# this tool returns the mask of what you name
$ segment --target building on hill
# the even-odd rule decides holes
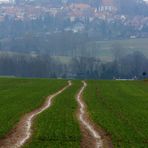
[[[100,5],[98,9],[100,12],[108,11],[112,12],[117,10],[116,4],[115,4],[114,0],[101,0]]]
[[[0,4],[5,4],[10,3],[10,0],[0,0]]]
[[[14,0],[15,4],[24,4],[26,1],[27,0]]]

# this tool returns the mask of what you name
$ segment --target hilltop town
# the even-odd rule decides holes
[[[63,0],[60,4],[52,1],[50,1],[46,4],[38,2],[38,3],[21,0],[11,1],[13,0],[7,1],[3,1],[1,0],[0,11],[0,22],[6,21],[4,20],[8,18],[16,21],[37,20],[41,16],[43,20],[46,14],[47,15],[54,17],[59,17],[68,19],[72,22],[76,21],[78,18],[81,22],[82,23],[78,23],[76,29],[78,26],[79,30],[83,30],[85,27],[84,20],[91,22],[97,19],[99,19],[112,22],[117,21],[119,21],[125,25],[129,25],[134,27],[139,30],[143,29],[144,26],[148,24],[148,16],[133,16],[132,18],[126,15],[122,14],[118,14],[118,5],[112,0],[102,0],[101,3],[95,3],[99,5],[92,5],[88,3],[76,2],[78,3],[67,3],[69,2]],[[64,29],[69,30],[69,27]]]
[[[122,76],[130,78],[134,76],[139,76],[146,70],[141,70],[139,74],[138,72],[140,68],[148,66],[146,56],[148,56],[147,48],[148,32],[148,4],[142,0],[72,0],[7,0],[1,0],[0,9],[0,68],[2,75],[5,73],[11,75],[19,74],[18,76],[28,75],[33,77],[36,76],[40,77],[45,76],[49,76],[49,72],[51,77],[69,77],[74,78],[78,76],[78,78],[110,78]],[[42,68],[47,72],[42,73]],[[136,64],[141,66],[135,68]],[[140,61],[137,61],[137,57],[139,57]],[[12,68],[16,66],[16,70]],[[25,70],[27,66],[29,70]],[[23,67],[20,66],[21,63]]]
[[[12,1],[14,0],[6,1],[1,0],[0,9],[0,23],[1,23],[7,20],[7,19],[15,21],[27,21],[38,20],[40,17],[43,21],[47,15],[48,16],[55,18],[62,18],[71,22],[75,22],[75,24],[71,26],[67,26],[63,28],[66,31],[71,31],[76,32],[83,31],[87,28],[87,23],[97,22],[95,21],[100,20],[113,23],[118,22],[120,25],[120,23],[124,26],[128,26],[133,27],[137,30],[142,31],[142,29],[144,29],[148,27],[148,16],[140,15],[136,15],[132,16],[125,14],[123,14],[119,13],[119,7],[115,1],[111,0],[106,0],[98,1],[98,5],[94,5],[90,3],[78,2],[67,2],[66,0],[62,0],[60,3],[55,1],[45,1],[44,3],[40,1],[36,2],[37,1],[28,1],[20,0]],[[143,33],[142,36],[147,36],[147,33]],[[136,33],[137,37],[140,34]],[[60,31],[59,27],[57,30]],[[130,36],[134,36],[136,35],[132,35]]]
[[[61,16],[61,17],[65,17],[70,19],[73,20],[77,18],[88,18],[91,20],[96,18],[103,19],[107,19],[114,16],[113,15],[117,10],[117,8],[113,2],[112,0],[103,0],[101,4],[98,3],[98,6],[93,6],[87,3],[67,3],[63,1],[62,3],[56,3],[52,1],[50,1],[46,4],[38,3],[27,2],[22,0],[10,1],[1,1],[0,9],[1,21],[4,20],[5,16],[13,17],[17,20],[33,19],[37,19],[40,16],[46,14],[56,17]]]

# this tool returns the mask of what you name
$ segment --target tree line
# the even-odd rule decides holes
[[[86,79],[105,79],[124,78],[128,79],[135,78],[140,79],[146,77],[148,70],[148,60],[142,53],[138,52],[134,52],[134,53],[117,58],[110,62],[104,63],[100,60],[96,58],[92,57],[73,57],[69,62],[65,64],[61,62],[54,59],[48,55],[25,55],[19,54],[1,53],[0,56],[0,75],[4,76],[5,75],[9,76],[24,77],[55,78],[65,78]]]

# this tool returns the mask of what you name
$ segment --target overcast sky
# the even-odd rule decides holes
[[[10,1],[8,0],[0,0],[1,1]],[[148,2],[148,0],[143,0],[147,2]]]

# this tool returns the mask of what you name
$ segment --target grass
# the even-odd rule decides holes
[[[114,57],[113,52],[112,54],[112,49],[114,46],[115,45],[118,47],[123,49],[123,55],[131,54],[132,53],[136,51],[140,51],[142,53],[147,57],[148,57],[148,38],[139,38],[135,39],[130,39],[116,40],[98,41],[91,41],[87,43],[86,42],[86,47],[82,48],[75,49],[74,54],[74,55],[73,55],[65,56],[56,55],[58,56],[52,56],[52,58],[56,61],[60,62],[64,64],[69,64],[71,61],[73,57],[75,55],[77,57],[82,56],[95,57],[100,59],[104,62],[112,61]],[[9,52],[10,56],[12,54],[16,55],[21,53],[13,52]],[[0,52],[0,55],[4,54],[2,53],[4,52]],[[26,54],[25,54],[26,56],[28,55]]]
[[[148,111],[148,92],[147,94],[148,86],[148,81],[100,81],[90,80],[86,89],[84,93],[84,100],[88,107],[88,111],[92,119],[95,123],[99,125],[111,136],[114,146],[118,148],[119,147],[126,148],[130,147],[135,148],[148,147],[148,117],[147,119]],[[76,118],[76,113],[78,105],[75,98],[76,94],[79,90],[82,84],[78,81],[73,81],[73,85],[66,90],[61,94],[53,99],[53,103],[52,106],[41,114],[39,114],[35,120],[33,127],[34,128],[32,137],[24,147],[27,148],[41,148],[45,147],[56,148],[79,148],[82,135],[81,134],[78,121]],[[0,128],[0,139],[19,121],[20,117],[26,113],[31,111],[36,108],[40,106],[48,95],[54,93],[63,87],[67,84],[65,80],[32,79],[3,78],[0,78],[0,125],[2,125]]]
[[[77,103],[75,97],[76,94],[80,88],[81,84],[79,81],[74,81],[72,86],[60,95],[55,98],[54,98],[52,106],[37,117],[36,121],[34,125],[34,132],[33,136],[31,140],[25,147],[26,148],[37,148],[35,147],[41,148],[45,147],[56,148],[79,148],[80,146],[80,142],[81,136],[78,122],[76,118]]]
[[[63,87],[67,84],[65,80],[58,80],[38,79],[25,79],[7,78],[0,78],[0,126],[1,124],[0,131],[0,138],[2,138],[5,134],[11,130],[14,125],[18,122],[21,116],[28,112],[29,112],[38,107],[43,103],[45,99],[48,95],[57,91]]]
[[[126,148],[130,147],[134,148],[147,147],[148,145],[148,117],[147,119],[148,113],[148,92],[147,94],[148,87],[148,83],[143,81],[130,81],[132,82],[126,81],[88,81],[88,87],[87,87],[85,92],[84,93],[84,100],[85,100],[88,107],[88,111],[90,112],[90,115],[94,121],[104,129],[105,129],[107,133],[111,135],[112,140],[115,147],[119,147]]]
[[[148,57],[148,38],[138,38],[136,39],[132,39],[118,40],[102,41],[88,42],[88,45],[87,43],[86,48],[82,49],[82,52],[80,48],[76,53],[79,55],[84,56],[90,56],[95,57],[100,59],[104,62],[112,61],[114,57],[113,53],[112,52],[112,48],[116,45],[118,47],[123,49],[123,55],[127,55],[132,53],[136,51],[140,51],[142,53],[147,57]],[[73,56],[53,56],[54,59],[59,61],[65,64],[71,63],[70,62]]]
[[[113,55],[111,49],[113,45],[118,45],[124,49],[124,53],[127,54],[133,53],[135,51],[139,51],[143,53],[147,58],[148,56],[148,47],[147,49],[148,42],[148,38],[142,38],[144,39],[140,38],[142,39],[138,38],[140,39],[134,39],[118,40],[105,41],[101,41],[93,42],[91,44],[93,49],[93,45],[97,46],[98,48],[99,49],[95,50],[95,56],[96,56],[103,60],[104,61],[111,61],[113,59]],[[92,50],[88,51],[91,52],[91,51]]]
[[[70,63],[70,62],[72,59],[72,57],[68,56],[52,56],[52,58],[56,61],[60,62],[64,64],[66,64]]]

